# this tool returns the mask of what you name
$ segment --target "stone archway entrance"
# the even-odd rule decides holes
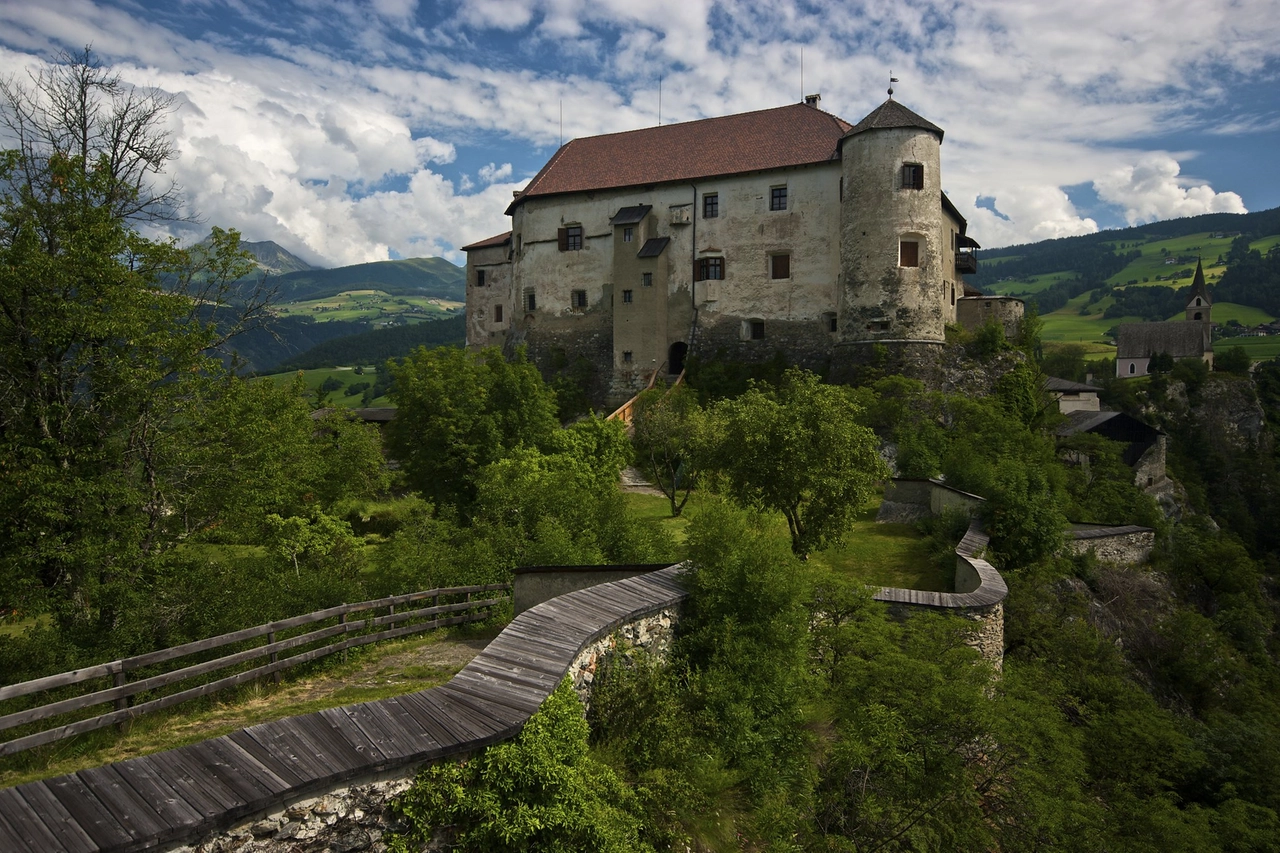
[[[677,342],[670,345],[668,356],[668,373],[671,375],[678,375],[684,370],[688,347],[685,342]]]

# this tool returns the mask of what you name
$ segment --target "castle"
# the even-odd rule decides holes
[[[1021,301],[965,293],[962,274],[977,272],[976,242],[966,234],[967,222],[942,191],[940,152],[944,131],[891,98],[854,125],[820,109],[816,94],[795,105],[573,140],[561,148],[510,204],[511,231],[463,247],[467,254],[467,346],[526,346],[533,361],[545,368],[586,357],[602,380],[599,396],[626,398],[658,371],[678,376],[690,355],[744,362],[766,361],[779,351],[788,361],[843,379],[864,364],[891,361],[900,367],[938,359],[947,323],[999,321],[1009,327],[1021,317]]]

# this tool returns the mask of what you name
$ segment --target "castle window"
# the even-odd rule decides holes
[[[629,304],[633,302],[633,290],[629,289],[624,289],[622,292],[622,300],[624,304]]]
[[[775,254],[770,256],[770,275],[771,279],[788,279],[791,277],[790,264],[790,254]]]
[[[534,291],[528,288],[525,292],[525,305],[526,311],[531,312],[536,311],[536,297]]]
[[[1197,296],[1195,300],[1195,304],[1197,307],[1201,306],[1202,302],[1201,298]]]
[[[520,254],[522,247],[522,236],[519,234],[517,234],[515,240],[515,251],[517,255]]]
[[[718,193],[708,193],[703,196],[703,219],[717,218],[719,212]]]
[[[633,241],[634,237],[634,227],[624,227],[623,232],[623,240],[628,243]]]
[[[631,364],[633,361],[633,351],[623,351],[622,355],[622,359],[625,364]]]
[[[579,225],[563,227],[558,230],[558,242],[560,251],[580,251],[583,247],[583,228]]]
[[[770,211],[783,211],[787,209],[787,188],[785,185],[770,188]]]
[[[1134,363],[1130,363],[1129,366],[1129,373],[1131,374],[1135,374],[1136,372],[1136,366]]]
[[[587,308],[587,295],[585,290],[573,290],[571,293],[571,307],[575,309],[583,309]]]
[[[763,340],[765,337],[765,327],[763,319],[750,319],[742,322],[741,327],[741,339],[745,341],[752,340]]]
[[[956,306],[956,298],[955,287],[954,283],[950,283],[950,302],[952,306]]]
[[[829,332],[834,333],[838,331],[838,321],[836,313],[832,312],[824,313],[824,324]]]
[[[721,257],[708,257],[697,260],[695,268],[695,281],[712,280],[723,280],[725,276],[725,259]]]
[[[494,323],[501,323],[503,320],[503,305],[494,305]]]
[[[900,244],[900,267],[919,267],[919,243],[915,241],[902,240]]]
[[[647,287],[651,287],[653,283],[653,276],[652,272],[643,272],[642,275],[642,286]]]
[[[924,187],[924,174],[923,165],[919,164],[912,164],[908,163],[903,165],[901,171],[901,183],[902,189],[922,190]]]
[[[1195,321],[1196,320],[1202,320],[1202,313],[1200,312],[1196,312],[1194,316]]]
[[[476,287],[484,287],[486,283],[486,270],[477,270],[476,277]]]

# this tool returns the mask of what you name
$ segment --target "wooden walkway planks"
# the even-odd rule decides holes
[[[570,593],[525,611],[446,685],[413,694],[266,723],[186,747],[0,791],[0,852],[5,853],[125,853],[188,840],[349,780],[473,750],[515,735],[566,675],[572,662],[584,649],[622,624],[679,604],[685,595],[677,580],[680,565]]]

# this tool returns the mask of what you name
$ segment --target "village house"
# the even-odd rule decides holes
[[[623,400],[659,372],[678,376],[690,355],[744,362],[765,361],[780,352],[787,360],[843,379],[861,365],[888,360],[903,367],[938,359],[947,325],[966,315],[991,317],[990,304],[964,311],[964,296],[962,274],[977,271],[976,242],[966,234],[967,223],[943,192],[939,161],[943,130],[890,98],[854,125],[820,109],[816,94],[796,105],[573,140],[563,146],[508,206],[512,230],[467,246],[467,346],[525,347],[542,368],[584,357],[595,367],[600,383],[595,396]],[[1021,312],[1021,301],[999,300],[998,321]]]
[[[1150,362],[1153,355],[1167,354],[1175,360],[1200,359],[1213,366],[1211,303],[1207,290],[1202,266],[1198,260],[1185,312],[1185,321],[1175,321],[1122,324],[1117,328],[1116,377],[1121,378],[1147,375],[1150,371]]]

